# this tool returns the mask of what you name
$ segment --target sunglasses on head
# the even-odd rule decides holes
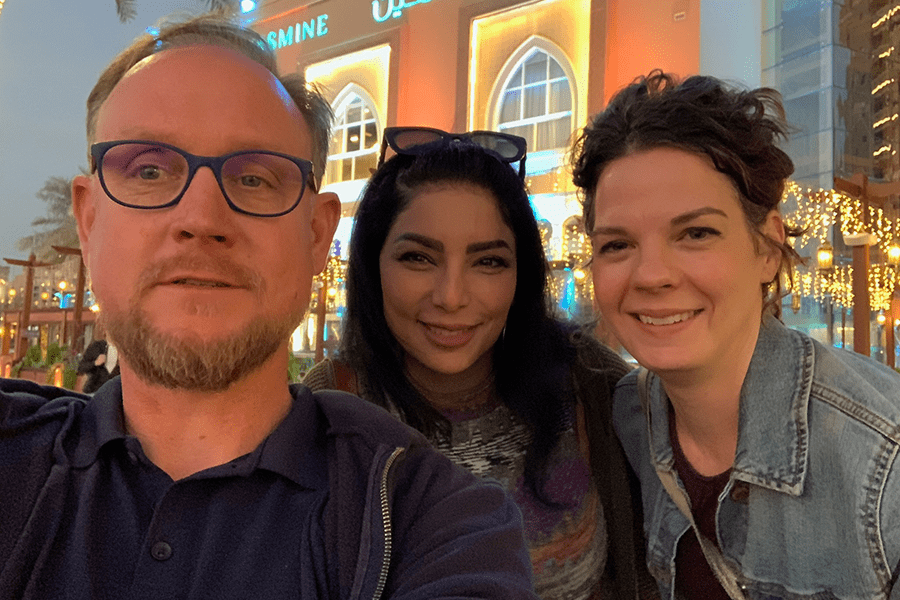
[[[510,134],[488,131],[476,131],[464,133],[450,133],[437,129],[425,127],[388,127],[384,129],[381,152],[378,164],[379,169],[384,162],[388,146],[397,154],[418,156],[455,143],[475,145],[483,149],[502,162],[509,163],[519,162],[519,175],[524,181],[527,143],[524,138]]]

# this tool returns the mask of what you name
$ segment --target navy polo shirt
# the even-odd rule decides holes
[[[116,386],[106,385],[81,414],[79,442],[72,455],[74,466],[59,530],[48,562],[40,577],[38,597],[110,599],[215,598],[312,598],[328,596],[329,577],[324,560],[326,553],[320,522],[329,491],[323,433],[318,431],[317,409],[312,401],[295,401],[291,411],[273,433],[253,452],[176,482],[146,458],[138,439],[124,433],[121,397]]]

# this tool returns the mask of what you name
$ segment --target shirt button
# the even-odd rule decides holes
[[[161,541],[154,544],[151,549],[151,556],[158,561],[164,561],[169,559],[173,553],[171,546],[165,542]]]
[[[749,494],[749,484],[745,482],[737,481],[731,490],[730,495],[731,499],[735,502],[745,504],[748,502]]]

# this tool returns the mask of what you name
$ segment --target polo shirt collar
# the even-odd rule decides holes
[[[241,458],[249,460],[251,467],[248,473],[257,468],[264,469],[278,474],[305,488],[316,489],[327,487],[328,483],[324,431],[320,414],[309,390],[302,386],[296,386],[291,389],[294,401],[288,414],[269,436],[251,453]],[[102,386],[88,403],[83,412],[78,441],[72,455],[72,463],[75,468],[85,468],[96,462],[101,448],[110,442],[126,438],[122,400],[121,378],[116,377]]]
[[[325,445],[325,427],[320,413],[310,391],[302,386],[294,386],[291,390],[294,399],[290,412],[261,445],[261,450],[257,467],[274,472],[306,488],[313,489],[321,489],[328,486],[327,465],[327,457]]]
[[[119,377],[115,377],[100,387],[94,395],[88,402],[82,413],[78,441],[72,456],[72,463],[75,468],[86,468],[95,462],[101,448],[110,441],[126,438],[122,405],[121,381]]]

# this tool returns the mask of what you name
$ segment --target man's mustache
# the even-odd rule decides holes
[[[141,295],[159,284],[169,283],[180,278],[202,276],[203,279],[211,279],[231,287],[245,288],[258,294],[262,291],[263,281],[258,272],[223,256],[212,256],[208,254],[184,253],[161,259],[151,264],[141,273],[138,283],[138,290]]]

